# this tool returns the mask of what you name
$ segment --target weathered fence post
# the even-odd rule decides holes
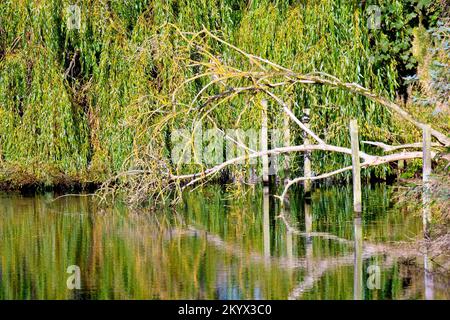
[[[311,152],[308,151],[304,153],[304,177],[308,177],[307,178],[311,177]],[[310,113],[310,109],[309,108],[305,108],[304,110],[304,114],[302,118],[302,121],[309,130]],[[309,196],[311,192],[311,180],[308,179],[304,181],[304,186],[305,196]],[[309,145],[310,143],[309,137],[307,133],[305,131],[304,134],[304,145]]]
[[[405,165],[405,160],[400,160],[398,161],[397,174],[399,178],[400,176],[403,172]]]
[[[423,218],[424,234],[427,239],[429,236],[429,225],[431,220],[430,203],[430,176],[432,171],[431,164],[431,134],[430,127],[426,124],[423,128],[423,194],[422,198],[423,206]]]
[[[261,136],[261,151],[263,152],[268,150],[268,105],[267,100],[263,99],[261,102],[262,109],[262,113]],[[264,155],[263,157],[262,155],[262,162],[263,182],[264,184],[268,184],[269,180],[269,160],[268,155]]]
[[[422,197],[423,211],[423,220],[424,238],[428,239],[430,236],[430,229],[429,229],[431,220],[430,195],[430,176],[432,172],[431,155],[431,133],[430,126],[424,124],[423,129],[423,144],[422,148],[423,154],[423,193]],[[432,266],[432,262],[428,255],[427,251],[424,256],[424,267],[425,299],[430,300],[434,299],[434,295]]]
[[[350,123],[351,147],[352,155],[352,164],[353,186],[353,197],[354,211],[359,214],[362,210],[361,189],[360,162],[359,153],[359,148],[358,127],[357,120],[351,120]]]

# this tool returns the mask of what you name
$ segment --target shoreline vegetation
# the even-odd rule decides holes
[[[333,1],[307,1],[302,4],[291,4],[287,1],[221,1],[214,3],[199,1],[181,4],[174,0],[165,2],[136,0],[130,5],[117,1],[94,2],[77,1],[78,11],[69,11],[69,1],[53,0],[44,3],[5,1],[0,5],[1,20],[0,31],[0,185],[4,189],[59,186],[70,187],[99,185],[112,176],[135,166],[150,143],[161,147],[155,154],[170,155],[170,134],[178,128],[189,127],[199,114],[196,109],[186,120],[183,114],[166,120],[168,110],[185,111],[173,104],[170,97],[181,84],[205,68],[204,60],[189,69],[180,64],[177,58],[186,54],[183,39],[168,23],[188,34],[205,28],[236,47],[300,73],[321,72],[332,74],[346,83],[353,83],[369,88],[375,93],[399,104],[419,121],[425,121],[441,132],[449,132],[448,107],[439,99],[433,100],[434,104],[422,106],[413,101],[413,90],[420,86],[427,94],[436,91],[427,72],[439,53],[426,53],[423,48],[436,43],[428,31],[438,28],[438,21],[445,21],[445,2],[424,4],[402,1],[381,5],[383,20],[379,28],[369,29],[367,8],[371,3],[337,3]],[[301,119],[306,105],[310,110],[309,127],[329,143],[340,146],[349,146],[349,137],[346,131],[348,120],[355,117],[361,125],[361,140],[380,141],[393,145],[420,141],[421,131],[398,122],[389,110],[375,101],[324,85],[285,89],[283,96],[292,104],[292,112]],[[208,114],[221,128],[248,128],[260,125],[259,108],[252,106],[254,98],[248,94],[229,102],[230,108],[222,106]],[[232,65],[250,71],[251,67],[222,42],[210,39],[203,44],[211,50],[214,65]],[[329,172],[349,163],[349,159],[342,155],[313,152],[312,156],[312,172]],[[181,102],[191,101],[210,80],[198,78],[191,82],[177,99]],[[385,179],[395,173],[395,166],[382,165],[362,172],[364,179]],[[294,174],[303,170],[303,154],[298,154],[291,160]],[[282,127],[283,118],[270,111],[270,127]],[[291,128],[293,142],[302,143],[303,135],[297,128]],[[428,85],[406,83],[416,73],[422,77],[417,81],[428,81]],[[210,96],[222,89],[219,81],[205,91]],[[193,50],[189,54],[194,62],[200,53]],[[239,176],[239,169],[232,169],[231,176]],[[205,101],[197,101],[192,107],[199,108]],[[376,147],[366,146],[366,150],[378,152]],[[163,121],[169,125],[165,128],[158,127]],[[441,112],[434,114],[436,104]]]
[[[368,20],[366,2],[338,3],[328,0],[291,4],[287,1],[238,1],[224,0],[214,3],[195,1],[181,5],[178,1],[158,2],[134,0],[132,6],[118,1],[96,2],[81,0],[74,6],[63,0],[53,0],[43,3],[5,1],[0,7],[0,187],[7,190],[22,189],[99,190],[107,195],[126,194],[129,203],[150,202],[167,199],[166,193],[183,191],[186,186],[202,185],[212,178],[222,182],[249,182],[253,176],[266,176],[264,161],[270,156],[283,160],[285,165],[279,177],[288,182],[281,201],[291,185],[326,178],[335,182],[350,181],[352,164],[348,124],[352,119],[359,128],[362,181],[391,180],[420,173],[422,152],[403,152],[421,148],[422,129],[430,125],[433,166],[443,168],[441,174],[447,173],[450,119],[448,91],[448,55],[447,48],[449,19],[446,2],[396,1],[379,5],[382,20],[375,28]],[[283,146],[277,145],[273,134],[266,138],[265,151],[254,151],[238,136],[232,142],[242,149],[215,166],[196,158],[197,131],[214,129],[223,132],[229,129],[262,131],[282,128],[285,132]],[[174,162],[174,135],[183,130],[188,131],[179,159]],[[213,152],[228,153],[227,146]],[[191,161],[182,162],[187,153]]]

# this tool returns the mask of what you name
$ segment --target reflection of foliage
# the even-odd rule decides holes
[[[448,258],[450,255],[450,177],[447,172],[433,175],[430,185],[430,210],[432,214],[430,233],[431,238],[424,243],[431,254],[447,271],[450,270],[450,262]],[[423,184],[420,182],[411,182],[406,189],[400,189],[395,196],[398,200],[396,207],[415,211],[422,214],[421,209],[423,209],[422,201],[423,193]]]
[[[434,221],[439,230],[437,231],[441,231],[442,223],[447,223],[450,219],[450,178],[447,173],[433,175],[430,186],[431,206],[431,210],[433,214]],[[408,185],[407,189],[397,193],[396,198],[400,201],[395,205],[400,208],[402,207],[406,207],[413,210],[418,210],[423,208],[422,204],[423,186],[422,182],[411,181]]]
[[[215,299],[219,298],[252,299],[285,299],[296,285],[305,280],[305,271],[300,268],[287,268],[288,242],[285,226],[280,219],[273,219],[277,209],[270,207],[270,261],[264,259],[264,243],[262,193],[260,187],[237,203],[229,200],[219,186],[213,186],[184,195],[185,203],[173,211],[167,208],[158,212],[133,212],[118,204],[114,209],[100,210],[89,197],[66,197],[50,202],[47,197],[28,198],[11,196],[3,197],[0,202],[0,232],[3,236],[0,245],[2,256],[0,260],[0,299]],[[380,242],[404,240],[407,235],[419,233],[421,220],[409,214],[388,210],[390,193],[384,185],[365,189],[364,197],[367,208],[363,215],[365,239]],[[352,290],[341,289],[353,287],[353,266],[352,247],[318,237],[312,239],[311,262],[316,263],[328,258],[336,259],[350,255],[350,260],[344,266],[330,269],[323,278],[326,283],[316,284],[302,299],[352,299]],[[330,231],[338,236],[353,239],[351,188],[332,188],[315,192],[312,210],[314,231]],[[390,283],[403,280],[397,269],[383,270],[384,288],[378,293],[387,298],[404,297],[404,287],[391,288]],[[67,265],[80,265],[82,291],[71,291],[66,289]],[[304,261],[307,238],[293,235],[291,248],[294,261]],[[291,198],[293,218],[304,228],[304,202],[298,194]]]

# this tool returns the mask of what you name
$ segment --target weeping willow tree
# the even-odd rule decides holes
[[[368,28],[364,9],[358,2],[325,0],[317,1],[239,1],[235,0],[101,1],[78,0],[20,1],[7,0],[0,3],[0,181],[9,185],[19,185],[30,182],[51,185],[63,181],[100,182],[121,171],[149,167],[149,159],[170,158],[170,133],[181,128],[192,128],[202,115],[199,111],[205,101],[197,100],[187,109],[181,106],[194,98],[210,79],[199,78],[183,86],[173,103],[173,94],[185,81],[202,71],[202,59],[196,49],[188,46],[178,30],[194,33],[204,29],[245,51],[301,73],[320,72],[332,74],[346,83],[356,83],[387,99],[394,99],[397,82],[396,60],[388,57],[380,64],[373,56],[373,48],[382,43],[382,35]],[[327,138],[327,142],[341,146],[349,146],[349,138],[345,129],[350,117],[361,120],[361,139],[398,143],[412,142],[420,134],[414,127],[396,123],[389,111],[364,96],[322,85],[303,87],[288,87],[276,93],[287,97],[295,115],[300,119],[306,107],[311,110],[311,130]],[[260,109],[252,106],[258,96],[241,95],[209,112],[205,127],[250,129],[260,127]],[[203,43],[215,54],[211,58],[248,71],[252,66],[231,48],[218,41],[204,39]],[[349,164],[349,159],[340,154],[313,153],[313,170],[319,173]],[[367,176],[385,177],[389,172],[390,166],[379,166],[366,172]],[[284,118],[270,110],[272,128],[281,126]],[[177,58],[187,56],[199,64],[190,68]],[[303,138],[298,128],[293,128],[293,141],[300,144]],[[207,89],[212,96],[224,88],[218,83]],[[302,154],[292,161],[302,171]],[[177,166],[178,173],[191,172],[189,167]],[[162,169],[157,166],[149,169],[157,176]],[[399,9],[407,5],[399,0],[394,3]],[[79,17],[70,8],[74,5],[79,9]]]

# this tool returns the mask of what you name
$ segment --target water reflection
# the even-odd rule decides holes
[[[292,231],[291,230],[287,230],[286,233],[286,249],[288,260],[289,265],[293,265],[294,258],[293,245],[293,237],[294,235]]]
[[[354,220],[350,189],[334,188],[315,191],[309,203],[300,194],[291,194],[290,205],[284,208],[286,215],[299,232],[290,231],[281,219],[276,219],[278,207],[271,204],[267,190],[257,189],[238,199],[230,200],[227,192],[218,187],[208,187],[186,195],[182,204],[174,210],[168,208],[157,212],[134,212],[119,204],[109,209],[99,209],[92,199],[85,197],[67,197],[52,201],[53,195],[30,197],[11,195],[0,195],[0,299],[288,299],[360,299],[449,298],[448,288],[436,286],[437,281],[428,275],[425,279],[421,268],[424,264],[413,256],[404,263],[395,250],[386,249],[392,242],[408,240],[413,235],[422,234],[422,222],[418,215],[393,209],[388,201],[389,193],[385,186],[368,187],[363,199],[367,209],[359,220]],[[381,285],[379,290],[365,290],[363,267],[375,262],[381,266]],[[79,265],[81,272],[81,291],[71,291],[66,288],[67,268],[71,265]],[[364,223],[364,246],[362,246],[362,227]]]
[[[354,300],[362,300],[363,298],[363,241],[362,230],[361,217],[355,217],[354,220]]]
[[[429,231],[431,221],[430,194],[430,187],[428,179],[424,178],[424,181],[422,197],[423,203],[422,214],[423,228],[424,240],[428,240],[430,236],[430,229]],[[434,300],[433,269],[433,264],[428,254],[428,248],[426,248],[423,256],[424,262],[424,276],[425,298],[427,300]]]
[[[263,189],[263,235],[264,251],[264,255],[267,260],[270,258],[270,217],[269,213],[270,207],[269,196],[270,198],[269,192],[269,188],[270,187],[266,186]]]
[[[427,253],[425,253],[424,256],[424,277],[425,295],[425,299],[428,300],[434,300],[434,285],[432,262]]]
[[[312,232],[312,224],[313,220],[311,210],[311,206],[309,197],[304,200],[304,205],[305,227],[306,236],[305,241],[305,255],[307,263],[307,272],[311,273],[311,262],[313,258],[313,245],[312,238],[310,235]]]

